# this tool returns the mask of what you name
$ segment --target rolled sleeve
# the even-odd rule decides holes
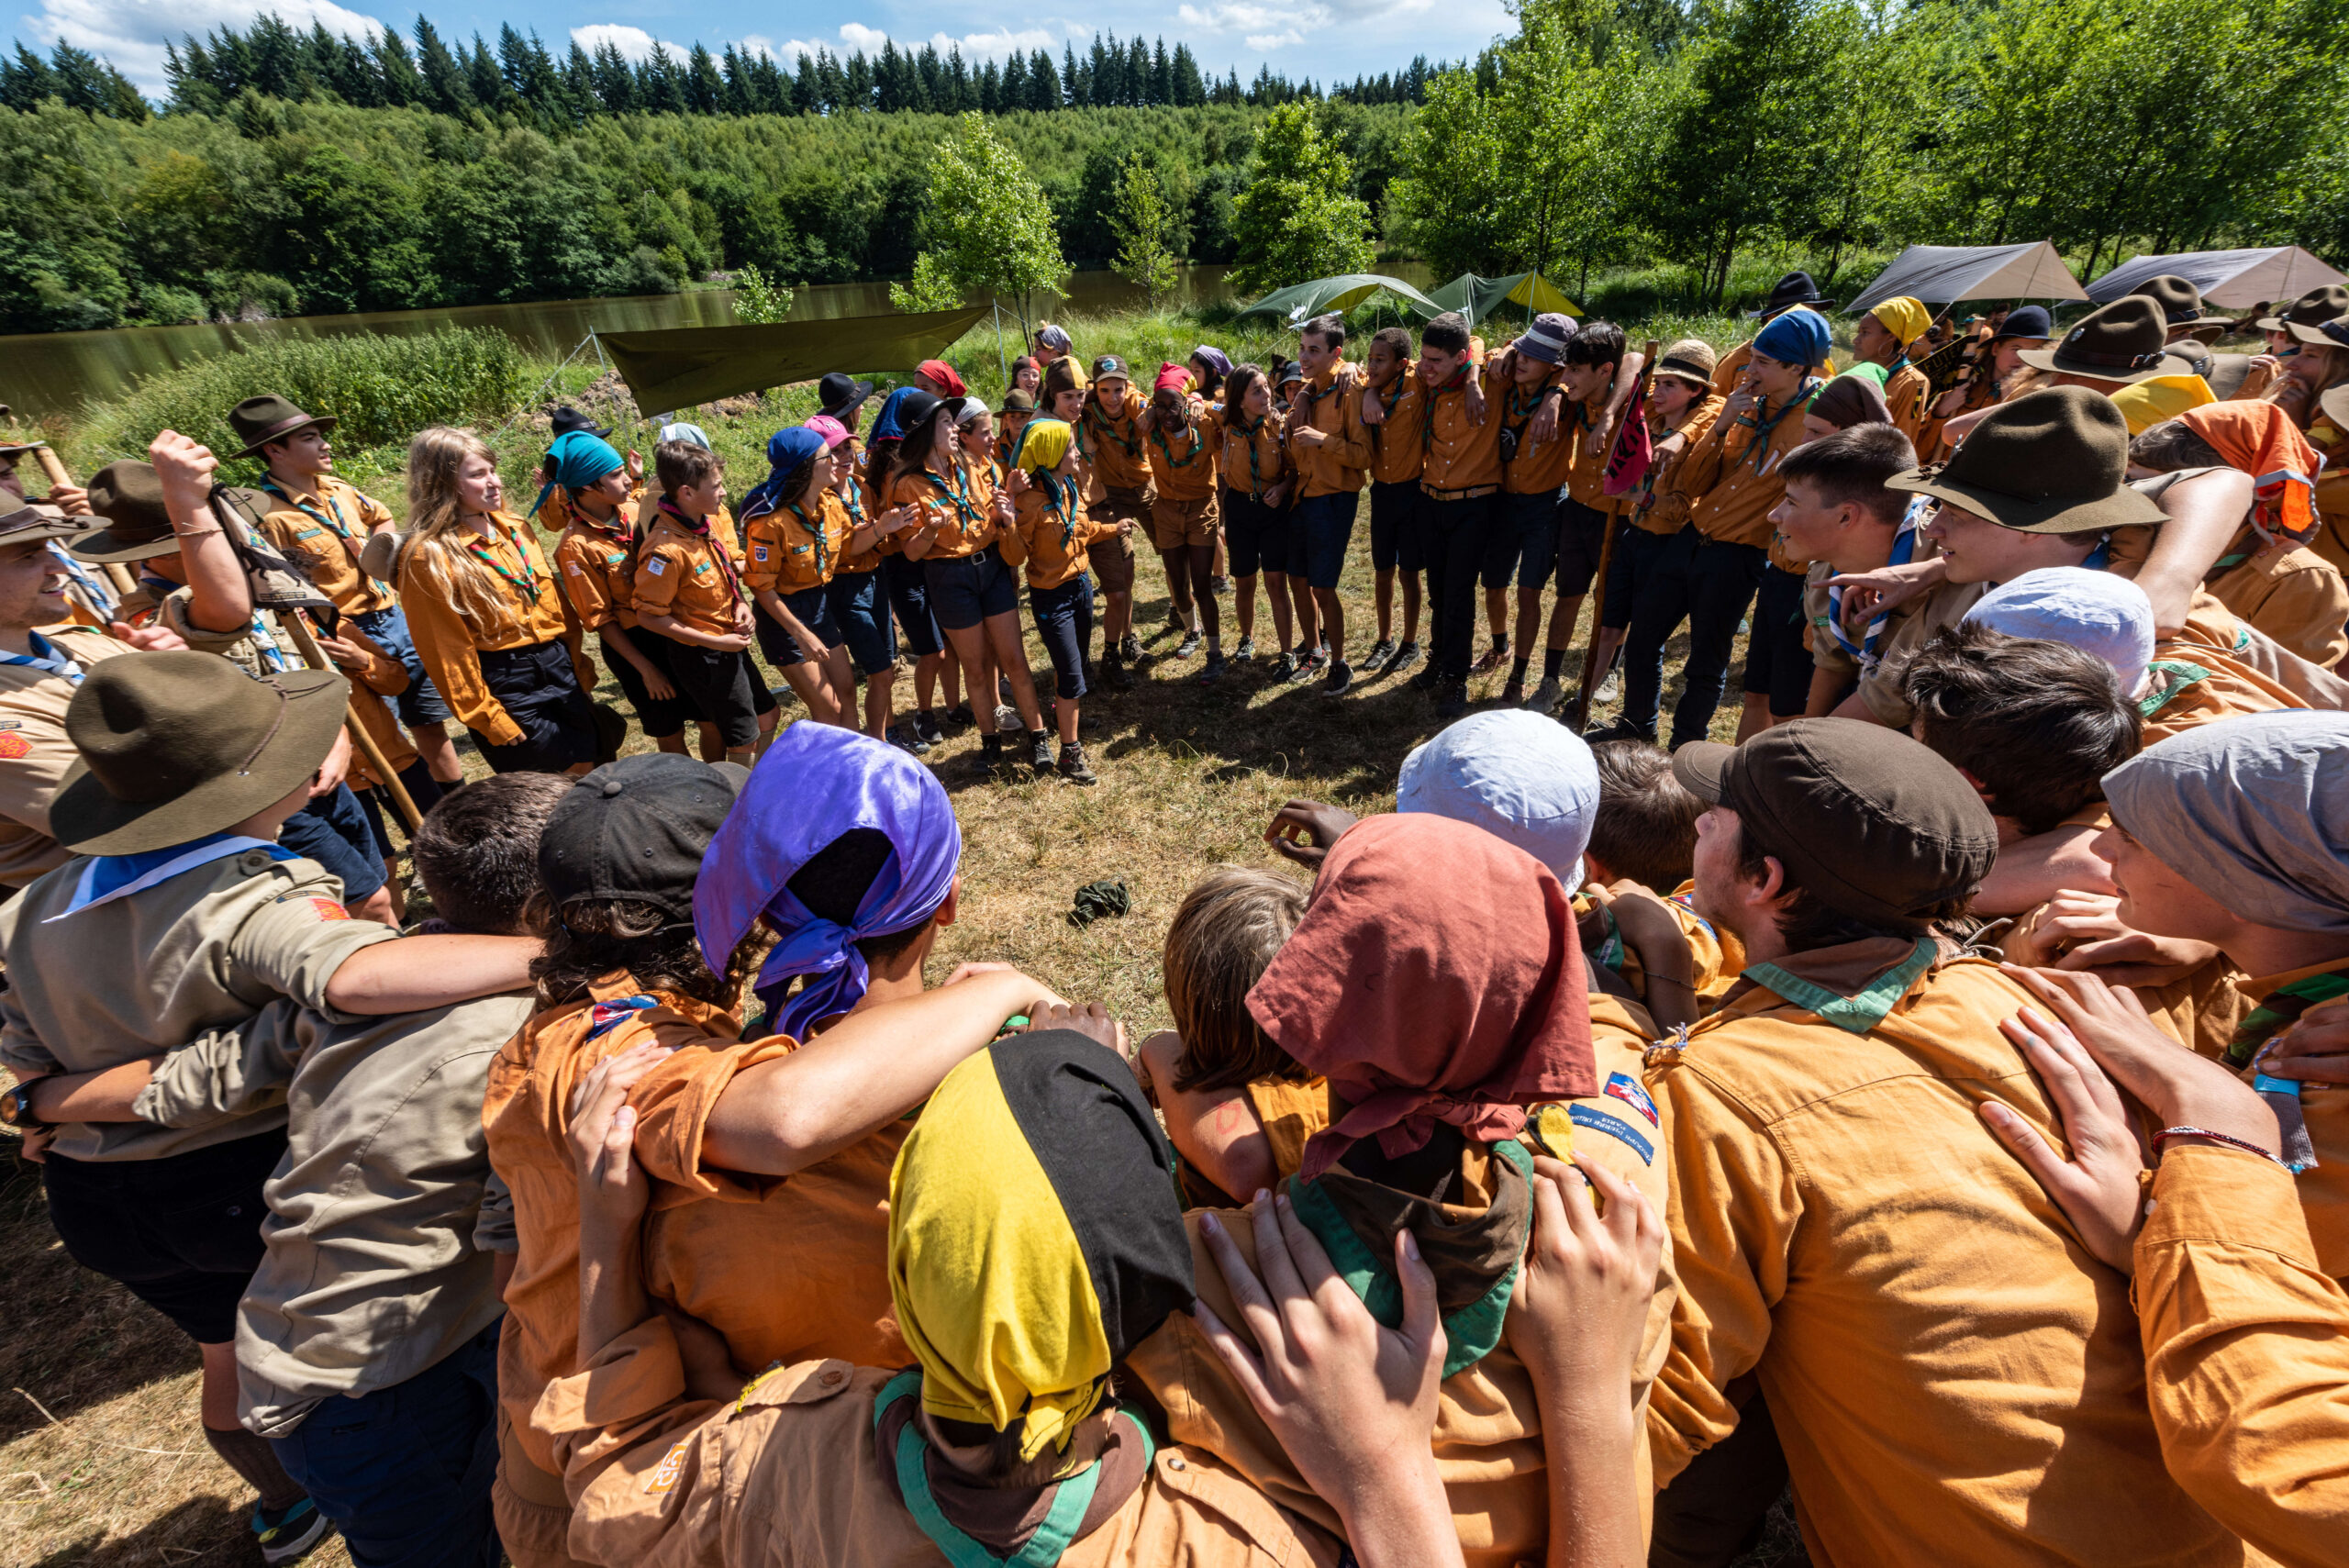
[[[211,1030],[166,1054],[152,1071],[150,1083],[134,1100],[132,1110],[142,1119],[164,1127],[192,1130],[284,1106],[291,1080],[315,1032],[304,1028],[305,1011],[288,1000],[273,1003],[236,1029]]]
[[[330,893],[330,885],[322,873],[317,879],[295,885],[261,906],[244,921],[224,949],[228,969],[340,1024],[353,1018],[329,1007],[325,995],[336,972],[351,955],[366,947],[398,939],[397,931],[371,920],[354,919]]]
[[[740,1175],[706,1168],[702,1155],[707,1121],[718,1102],[742,1069],[788,1055],[795,1045],[785,1036],[746,1043],[710,1044],[707,1034],[686,1023],[634,1024],[649,1037],[678,1047],[631,1090],[629,1102],[638,1110],[635,1149],[646,1172],[667,1189],[655,1196],[660,1207],[707,1198],[757,1202],[780,1184],[780,1178]]]

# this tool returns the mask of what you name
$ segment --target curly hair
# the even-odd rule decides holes
[[[653,905],[635,899],[581,899],[564,905],[548,935],[543,954],[530,965],[540,1009],[557,1007],[585,999],[597,981],[622,971],[643,991],[674,993],[734,1011],[775,940],[772,930],[759,923],[731,954],[724,974],[714,973],[706,963],[690,920],[679,921]]]

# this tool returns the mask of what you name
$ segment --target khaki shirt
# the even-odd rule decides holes
[[[682,627],[718,636],[735,635],[735,610],[747,600],[741,561],[729,527],[721,527],[717,517],[707,520],[704,532],[695,532],[666,512],[657,512],[647,525],[633,579],[633,603],[640,619],[647,615],[668,616]]]
[[[525,733],[489,691],[481,674],[479,653],[535,647],[559,639],[566,644],[582,690],[592,692],[597,684],[596,671],[581,651],[578,625],[540,547],[522,520],[503,513],[496,515],[496,537],[484,542],[489,558],[503,571],[493,573],[497,590],[513,613],[495,631],[472,625],[434,579],[426,550],[412,540],[401,551],[399,584],[402,604],[419,658],[456,718],[496,746],[519,743]],[[458,542],[449,550],[473,556],[469,544]]]
[[[2247,527],[2228,548],[2225,557],[2243,556],[2241,561],[2207,579],[2208,591],[2245,621],[2299,657],[2330,670],[2349,653],[2349,589],[2340,570],[2311,549],[2301,547],[2263,550]]]
[[[1424,462],[1421,475],[1422,489],[1442,498],[1467,491],[1497,488],[1503,477],[1498,445],[1503,421],[1502,393],[1488,387],[1483,419],[1479,423],[1469,413],[1465,382],[1479,367],[1464,363],[1451,382],[1438,388],[1420,387]]]
[[[1097,392],[1089,389],[1077,426],[1084,455],[1090,462],[1094,478],[1107,490],[1136,491],[1151,485],[1151,471],[1141,421],[1148,403],[1130,384],[1114,415],[1102,407]]]
[[[387,609],[396,602],[394,593],[362,569],[359,553],[369,534],[395,520],[388,508],[335,475],[318,476],[315,495],[298,498],[273,486],[261,492],[272,508],[262,517],[259,531],[346,616]]]
[[[22,887],[72,858],[50,834],[49,803],[80,753],[65,733],[64,717],[77,684],[58,674],[28,665],[0,663],[0,886]],[[87,671],[105,659],[135,651],[101,630],[69,625],[37,628],[56,651]]]
[[[1041,485],[1033,483],[1015,498],[1015,520],[1000,538],[1001,553],[1008,565],[1027,565],[1026,579],[1030,587],[1048,589],[1062,586],[1088,569],[1088,545],[1119,538],[1119,523],[1092,517],[1081,497],[1074,502],[1075,517],[1072,528],[1058,511],[1051,509],[1052,499]]]
[[[2247,1153],[2200,1145],[2168,1150],[2153,1177],[2146,1221],[2134,1244],[2135,1296],[2145,1359],[2148,1398],[2169,1473],[2193,1499],[2251,1546],[2294,1568],[2320,1568],[2341,1562],[2349,1510],[2349,1468],[2341,1462],[2349,1429],[2349,1296],[2317,1262],[2294,1198],[2294,1179],[2278,1166]]]
[[[1213,497],[1217,481],[1216,450],[1219,428],[1211,414],[1195,417],[1184,430],[1172,436],[1152,425],[1144,439],[1145,454],[1157,494],[1162,500],[1194,502]]]
[[[1300,498],[1360,492],[1373,455],[1367,430],[1361,418],[1361,393],[1364,384],[1360,369],[1341,360],[1304,384],[1286,418],[1291,458],[1301,477]],[[1294,440],[1294,433],[1302,427],[1324,431],[1329,439],[1318,448]]]
[[[209,1031],[239,1025],[282,996],[343,1024],[357,1021],[327,1006],[326,989],[340,964],[359,949],[397,937],[392,929],[347,915],[339,880],[307,859],[279,860],[251,849],[66,915],[87,860],[76,856],[0,908],[0,952],[5,952],[10,989],[0,996],[0,1062],[21,1076],[105,1068],[171,1051]],[[55,1151],[78,1161],[154,1159],[267,1131],[286,1120],[283,1108],[184,1130],[136,1122],[69,1124],[59,1129]]]
[[[731,1403],[687,1400],[673,1331],[657,1318],[640,1325],[597,1354],[585,1371],[549,1386],[535,1417],[542,1430],[561,1433],[567,1487],[575,1504],[569,1550],[584,1562],[648,1568],[942,1568],[949,1559],[915,1523],[875,1451],[875,1402],[895,1372],[833,1360],[803,1362],[767,1372]],[[1207,1453],[1161,1447],[1138,1490],[1057,1557],[1059,1568],[1335,1568],[1340,1545],[1283,1510]]]
[[[1943,584],[1893,608],[1872,659],[1862,661],[1837,639],[1831,626],[1829,579],[1837,574],[1830,562],[1813,562],[1805,584],[1804,613],[1811,628],[1810,646],[1814,666],[1855,687],[1873,719],[1887,727],[1907,730],[1914,713],[1904,692],[1906,673],[1920,649],[1935,635],[1960,623],[1968,610],[1990,590],[1987,584]],[[1933,552],[1921,539],[1920,559],[1931,559]],[[1845,628],[1864,641],[1865,625]]]
[[[1980,1568],[2241,1562],[2243,1548],[2183,1494],[2165,1470],[2150,1414],[2126,1275],[2094,1260],[2027,1169],[1991,1137],[1976,1107],[1995,1097],[2059,1148],[2065,1135],[2047,1092],[1998,1027],[2032,998],[1987,962],[1882,939],[1824,948],[1750,969],[1719,1010],[1649,1054],[1648,1087],[1671,1114],[1671,1233],[1682,1296],[1646,1420],[1659,1480],[1667,1482],[1738,1424],[1731,1384],[1753,1373],[1777,1422],[1814,1561],[1838,1565],[1943,1561]]]
[[[596,631],[611,623],[629,632],[637,628],[634,602],[636,538],[612,531],[575,515],[555,547],[553,562],[563,594],[582,631]]]

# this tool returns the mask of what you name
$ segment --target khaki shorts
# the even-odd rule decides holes
[[[1101,590],[1106,593],[1130,593],[1134,582],[1136,555],[1130,536],[1122,535],[1093,543],[1089,548],[1090,567]],[[1152,508],[1157,498],[1153,485],[1138,490],[1111,490],[1086,509],[1097,522],[1132,522],[1138,530],[1150,528]]]
[[[1154,547],[1163,553],[1186,546],[1205,546],[1216,539],[1219,520],[1218,502],[1213,495],[1188,500],[1161,495],[1153,502],[1151,511],[1151,531]]]

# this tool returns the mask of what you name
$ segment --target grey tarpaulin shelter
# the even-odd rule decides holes
[[[1442,307],[1403,280],[1378,274],[1345,274],[1293,284],[1267,295],[1237,313],[1243,317],[1270,313],[1295,326],[1327,312],[1347,310],[1375,295],[1384,294],[1425,317],[1442,313]]]
[[[2052,244],[2043,241],[1997,247],[1909,246],[1856,297],[1842,307],[1846,314],[1860,314],[1884,300],[1905,295],[1927,304],[1947,304],[1974,299],[2085,300],[2088,297]]]
[[[1469,272],[1429,292],[1427,298],[1443,309],[1463,312],[1473,325],[1480,324],[1503,302],[1520,305],[1531,315],[1550,312],[1579,316],[1582,310],[1553,284],[1534,271],[1498,278],[1486,278]]]
[[[2139,256],[2107,272],[2087,285],[2087,296],[2099,305],[2122,296],[2158,275],[2177,275],[2194,284],[2206,303],[2229,309],[2292,299],[2310,290],[2332,284],[2349,284],[2349,277],[2299,246]]]
[[[820,376],[830,371],[910,371],[925,359],[937,357],[988,314],[985,306],[924,313],[597,334],[598,339],[643,411],[671,410]]]

